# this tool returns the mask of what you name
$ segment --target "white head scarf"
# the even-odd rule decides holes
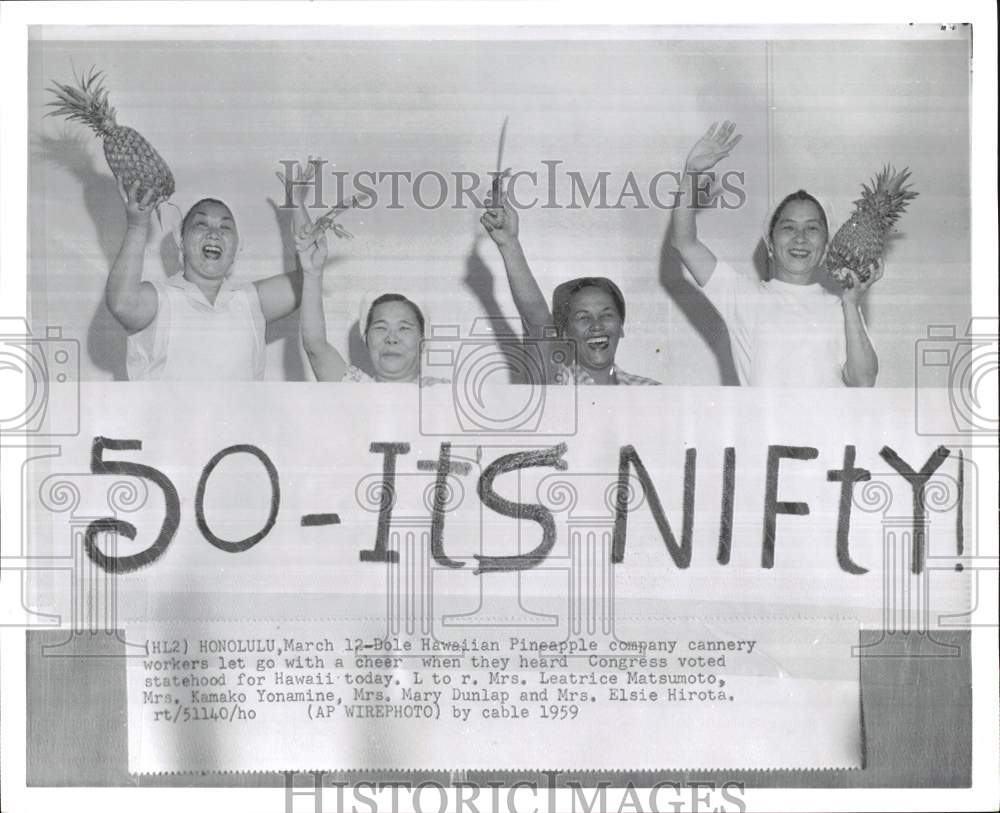
[[[807,190],[795,190],[804,191],[818,202],[826,217],[827,229],[827,246],[835,234],[839,225],[836,219],[835,211],[830,201],[822,196],[813,194]],[[788,195],[784,196],[771,207],[762,225],[762,238],[770,256],[772,252],[770,229],[771,222],[780,207]]]

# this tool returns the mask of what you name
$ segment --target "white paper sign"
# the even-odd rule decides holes
[[[75,592],[53,574],[38,578],[38,596],[57,610],[65,595],[90,595],[78,614],[106,613],[125,633],[128,659],[130,766],[135,771],[385,768],[696,768],[852,767],[861,764],[857,646],[862,624],[923,631],[969,612],[969,574],[961,569],[975,471],[961,450],[915,432],[911,395],[903,391],[823,392],[824,410],[816,409],[816,392],[633,388],[549,389],[541,407],[575,430],[568,434],[459,432],[452,390],[305,384],[144,387],[84,386],[80,435],[29,466],[37,500],[32,538],[55,554],[74,538],[89,565],[74,572]],[[513,410],[529,392],[509,386],[490,393],[491,403]],[[189,437],[186,428],[207,414],[219,416],[217,435]],[[651,748],[663,731],[686,733]],[[628,409],[629,421],[607,419]]]

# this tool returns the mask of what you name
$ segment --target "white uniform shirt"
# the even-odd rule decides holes
[[[730,335],[733,355],[742,386],[805,387],[844,387],[843,371],[846,363],[846,339],[844,318],[840,299],[818,284],[797,285],[775,280],[763,283],[754,272],[742,274],[720,260],[703,291],[725,321]]]
[[[149,326],[128,336],[126,364],[129,380],[262,380],[265,372],[265,322],[256,288],[252,283],[233,285],[224,280],[214,303],[210,304],[198,287],[178,274],[165,281],[152,282],[158,297],[157,315]]]

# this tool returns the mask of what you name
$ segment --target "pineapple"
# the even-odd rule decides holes
[[[862,284],[870,279],[873,265],[882,257],[887,236],[900,217],[909,201],[917,197],[918,193],[910,191],[910,186],[903,186],[909,177],[908,167],[897,174],[891,165],[887,165],[871,180],[871,189],[867,184],[863,185],[862,197],[854,202],[856,208],[849,220],[841,226],[828,246],[825,264],[830,275],[845,288],[853,287],[854,282],[845,269],[850,269]]]
[[[167,164],[147,140],[134,129],[116,123],[116,110],[108,102],[108,92],[103,86],[103,74],[92,69],[88,74],[76,79],[76,86],[53,82],[54,87],[47,89],[57,97],[47,105],[54,108],[48,115],[57,115],[84,122],[102,138],[105,156],[111,171],[127,190],[137,178],[139,182],[139,199],[150,189],[154,190],[151,200],[157,205],[171,196],[175,188],[173,176]]]

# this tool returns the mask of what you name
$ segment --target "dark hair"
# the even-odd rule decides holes
[[[228,205],[223,201],[212,197],[207,197],[202,199],[201,199],[192,205],[184,216],[181,226],[181,234],[183,234],[188,224],[189,220],[192,216],[196,208],[203,204],[208,203],[222,205],[232,216],[232,211]]]
[[[823,205],[812,195],[803,189],[799,189],[785,197],[775,209],[768,227],[767,237],[769,241],[772,239],[773,231],[783,209],[789,203],[795,201],[808,201],[814,203],[819,210],[823,224],[825,230],[829,231],[829,226]]]
[[[553,294],[553,318],[556,326],[561,332],[569,318],[570,303],[574,294],[586,287],[595,287],[605,291],[611,296],[623,324],[625,320],[625,304],[623,295],[617,285],[609,279],[602,277],[582,277],[559,284]]]
[[[394,293],[386,293],[376,298],[371,304],[367,313],[363,334],[366,336],[372,322],[374,310],[378,305],[391,302],[399,302],[404,303],[412,309],[418,323],[421,335],[425,333],[425,324],[423,314],[418,306],[406,297],[400,294]]]

